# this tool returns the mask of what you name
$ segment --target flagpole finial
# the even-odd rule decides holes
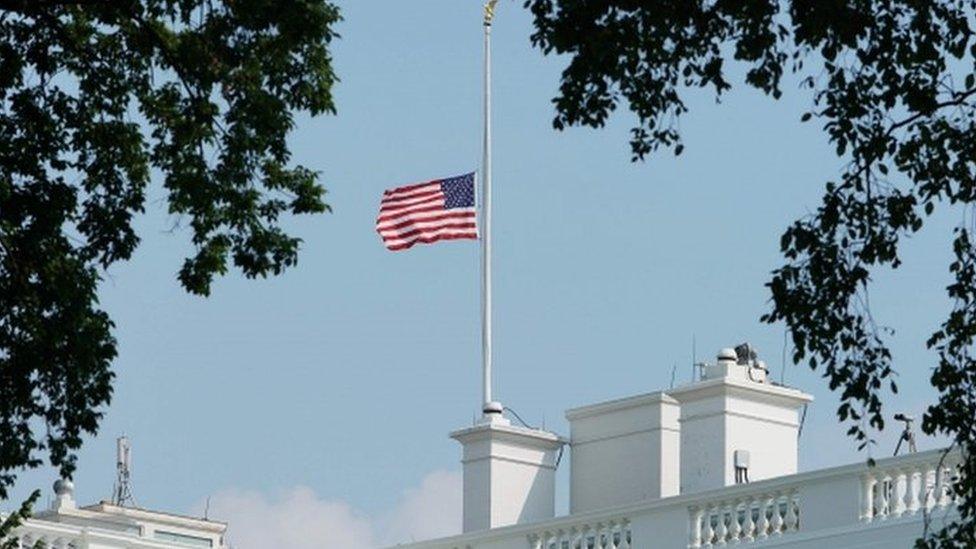
[[[488,0],[484,6],[484,25],[487,27],[491,26],[495,13],[495,7],[498,0]]]

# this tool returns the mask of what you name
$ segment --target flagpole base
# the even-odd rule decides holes
[[[483,407],[483,411],[484,415],[497,414],[501,415],[504,409],[503,405],[499,402],[495,401],[484,403]]]

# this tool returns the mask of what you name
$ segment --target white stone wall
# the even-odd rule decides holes
[[[679,490],[677,474],[680,450],[678,402],[663,393],[651,393],[571,410],[566,413],[571,425],[570,478],[570,513],[580,513],[635,502],[677,495]]]

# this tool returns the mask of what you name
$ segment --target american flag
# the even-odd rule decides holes
[[[418,243],[433,243],[441,240],[478,238],[475,203],[474,172],[464,175],[386,190],[383,196],[376,225],[376,229],[388,250],[395,251],[407,249]]]

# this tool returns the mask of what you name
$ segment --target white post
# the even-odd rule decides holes
[[[482,220],[483,224],[482,243],[482,315],[483,379],[483,412],[487,418],[491,414],[502,414],[502,405],[492,399],[492,299],[491,258],[491,55],[490,37],[492,21],[497,0],[490,0],[485,4],[484,21],[484,107],[483,159],[482,174]]]

